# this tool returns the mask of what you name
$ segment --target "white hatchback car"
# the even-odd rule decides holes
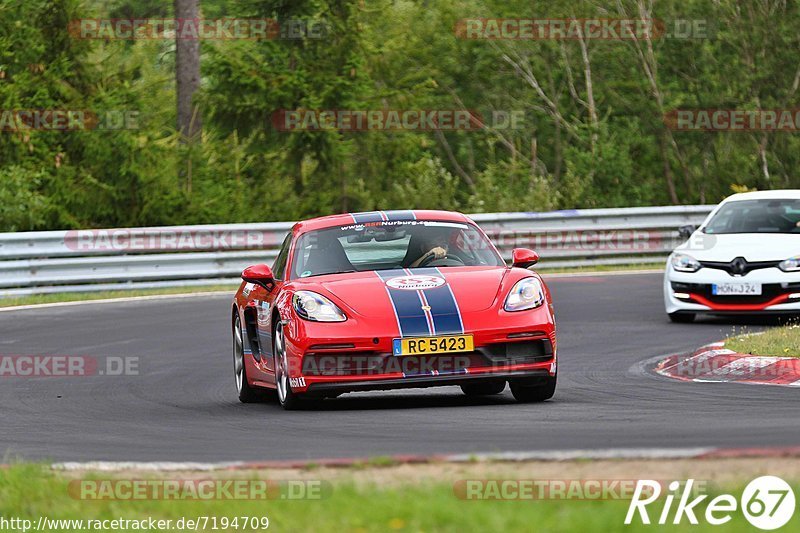
[[[789,313],[800,314],[800,190],[776,190],[732,195],[717,206],[699,228],[685,226],[681,228],[681,235],[689,239],[675,250],[668,259],[664,281],[664,295],[666,311],[673,322],[692,322],[697,314],[766,314]]]

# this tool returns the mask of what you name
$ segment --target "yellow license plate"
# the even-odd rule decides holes
[[[469,352],[474,350],[473,335],[458,335],[456,336],[418,337],[414,338],[393,339],[393,354],[396,356],[415,355],[428,355],[448,353]]]

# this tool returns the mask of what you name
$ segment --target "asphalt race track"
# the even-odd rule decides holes
[[[65,461],[247,461],[415,454],[574,449],[717,446],[730,447],[790,446],[799,444],[797,388],[676,382],[643,373],[640,363],[655,356],[692,350],[704,343],[721,339],[732,330],[733,322],[714,319],[688,325],[670,324],[662,309],[660,274],[549,278],[556,305],[559,333],[560,383],[554,399],[544,404],[516,404],[507,388],[502,395],[484,400],[468,399],[455,387],[346,395],[324,403],[315,411],[285,412],[275,404],[242,405],[236,400],[231,358],[228,295],[0,312],[0,355],[45,354],[139,357],[139,375],[77,377],[0,377],[0,450],[6,458]]]

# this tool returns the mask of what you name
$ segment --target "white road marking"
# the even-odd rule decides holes
[[[531,461],[557,461],[617,459],[680,459],[697,457],[719,450],[712,447],[696,447],[692,448],[626,448],[583,450],[568,450],[472,453],[468,454],[436,455],[430,456],[430,461],[457,463],[478,461],[508,461],[512,462]],[[195,462],[116,462],[106,461],[57,463],[52,465],[53,470],[74,471],[89,471],[110,472],[131,470],[161,472],[192,471],[210,471],[231,469],[266,468],[281,468],[276,464],[296,465],[303,464],[302,459],[261,463],[237,462],[203,463]],[[363,462],[363,458],[334,460],[336,467]],[[424,462],[426,456],[419,456],[415,462]],[[324,464],[326,460],[309,461]]]
[[[594,460],[609,459],[675,459],[696,457],[716,450],[716,448],[708,447],[697,447],[695,448],[628,448],[585,450],[510,452],[463,454],[447,456],[447,460],[451,462],[468,462],[476,460],[503,461],[529,461],[533,460],[556,461],[564,461],[590,459]]]
[[[76,471],[90,470],[103,472],[128,470],[151,471],[165,472],[176,471],[211,471],[243,466],[246,463],[240,462],[202,463],[194,462],[122,462],[96,461],[94,462],[71,462],[57,463],[52,465],[53,470]]]
[[[235,289],[223,291],[209,291],[190,293],[169,294],[102,299],[73,301],[26,305],[6,307],[0,307],[0,312],[6,312],[23,310],[53,308],[72,306],[103,304],[172,299],[198,297],[230,294],[231,299],[235,293]]]
[[[618,271],[576,272],[572,273],[568,272],[564,273],[555,273],[549,274],[546,269],[542,269],[535,271],[538,273],[544,278],[552,279],[553,278],[563,278],[586,277],[609,276],[634,275],[655,274],[663,274],[665,269],[627,270],[629,271],[622,270]]]

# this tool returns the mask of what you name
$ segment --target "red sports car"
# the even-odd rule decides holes
[[[241,402],[259,401],[275,389],[279,403],[288,410],[310,401],[354,391],[457,385],[468,395],[501,394],[507,381],[516,400],[524,402],[545,401],[554,395],[557,378],[555,318],[549,290],[538,274],[528,269],[539,259],[532,250],[514,249],[513,265],[509,268],[482,230],[464,214],[450,212],[420,211],[385,211],[335,215],[296,223],[286,238],[272,267],[257,264],[246,269],[232,306],[233,358],[237,388]]]

